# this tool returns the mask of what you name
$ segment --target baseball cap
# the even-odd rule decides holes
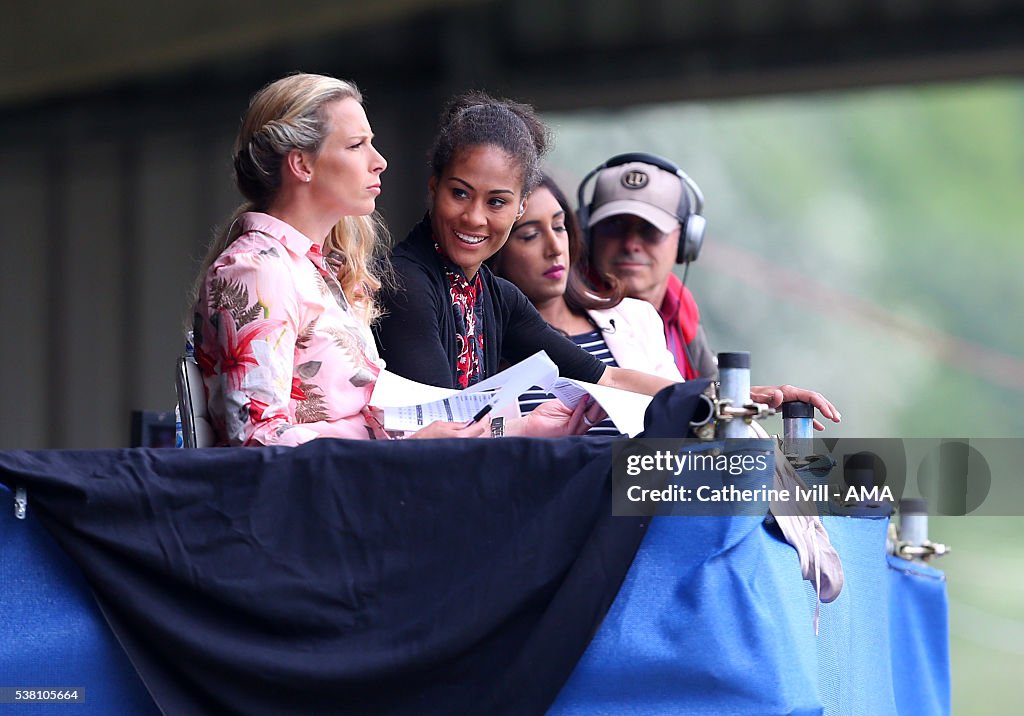
[[[684,212],[687,208],[688,197],[684,198],[683,183],[677,175],[653,165],[642,162],[631,162],[603,169],[597,174],[587,229],[608,217],[625,214],[634,215],[647,221],[664,233],[668,233],[681,225],[677,214],[682,200]]]

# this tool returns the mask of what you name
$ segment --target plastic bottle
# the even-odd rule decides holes
[[[180,405],[176,402],[175,407],[175,448],[184,448],[183,431],[181,419]],[[187,359],[194,359],[194,353],[193,330],[187,330],[185,338],[185,355]]]
[[[179,406],[176,402],[175,407],[175,441],[174,448],[184,448],[183,439],[183,431]]]

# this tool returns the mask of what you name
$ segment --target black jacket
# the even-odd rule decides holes
[[[374,329],[380,354],[390,371],[418,382],[448,388],[457,388],[457,368],[456,319],[442,262],[435,249],[429,215],[413,228],[406,240],[395,247],[391,259],[398,286],[382,291],[381,302],[386,314]],[[478,299],[484,302],[484,362],[482,379],[498,373],[500,360],[516,363],[544,349],[564,377],[596,383],[604,373],[605,365],[548,325],[521,291],[508,281],[495,276],[484,264],[479,270],[484,290]]]

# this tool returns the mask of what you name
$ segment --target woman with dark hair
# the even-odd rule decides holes
[[[623,288],[612,276],[596,276],[592,267],[574,215],[564,194],[550,178],[545,176],[531,195],[526,213],[514,224],[508,243],[489,261],[494,273],[512,282],[524,293],[547,323],[580,344],[584,337],[600,344],[603,353],[610,355],[615,364],[677,381],[683,380],[667,349],[660,319],[648,302],[623,297]]]
[[[419,382],[450,388],[466,388],[496,373],[502,359],[513,364],[543,349],[565,377],[651,394],[673,383],[668,379],[605,365],[548,325],[516,286],[495,276],[484,263],[505,244],[513,225],[526,211],[527,197],[541,179],[540,161],[548,145],[548,131],[530,106],[475,93],[455,98],[442,113],[440,128],[431,153],[430,208],[426,216],[391,254],[398,288],[381,292],[385,314],[377,329],[378,344],[390,370]],[[589,425],[601,414],[596,405],[584,417]]]
[[[662,322],[654,308],[647,302],[623,297],[623,287],[612,277],[595,275],[589,264],[576,219],[564,194],[546,174],[531,194],[526,211],[514,225],[507,244],[488,261],[495,274],[512,282],[523,292],[547,323],[607,365],[629,368],[676,381],[683,380],[667,347]],[[536,388],[521,396],[520,407],[525,413],[552,396]],[[610,423],[596,426],[590,434],[619,433]]]
[[[504,246],[515,223],[525,214],[529,193],[542,181],[541,159],[548,146],[548,131],[530,106],[476,92],[454,98],[442,112],[439,130],[431,151],[430,206],[426,216],[391,254],[397,285],[382,290],[381,304],[386,313],[375,329],[381,355],[393,372],[421,383],[451,388],[466,388],[497,373],[502,360],[514,364],[543,349],[565,377],[651,395],[675,382],[664,377],[604,364],[547,324],[523,293],[511,283],[494,275],[484,263]],[[752,388],[753,397],[775,408],[787,399],[813,402],[826,418],[838,420],[838,411],[820,394],[790,386]],[[528,416],[528,420],[555,418],[561,409],[557,401],[549,401]],[[596,404],[581,416],[588,427],[604,414]]]

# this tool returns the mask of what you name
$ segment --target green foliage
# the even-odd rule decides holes
[[[755,383],[788,382],[821,390],[841,408],[845,421],[829,433],[853,437],[1024,437],[1024,216],[1024,82],[993,81],[700,104],[667,105],[551,117],[558,133],[551,169],[573,196],[575,179],[617,152],[650,150],[680,164],[704,189],[709,232],[704,255],[690,270],[689,283],[698,299],[713,348],[751,350]],[[1024,666],[1024,554],[1024,518],[947,518],[933,521],[932,538],[953,544],[954,552],[938,564],[949,576],[954,713],[1008,713],[1020,710],[1013,695]],[[995,479],[1021,479],[1020,475],[998,475]],[[728,261],[714,252],[729,249]]]
[[[645,150],[665,155],[680,164],[705,190],[709,228],[707,259],[696,263],[689,273],[714,347],[751,349],[757,364],[781,368],[775,380],[811,385],[835,397],[845,414],[877,412],[877,406],[862,403],[862,396],[886,393],[901,396],[893,407],[900,420],[883,422],[899,435],[946,434],[1024,436],[1024,413],[1012,406],[1024,397],[1024,332],[1016,328],[1024,313],[1024,240],[1024,83],[990,82],[824,94],[798,97],[632,108],[552,117],[558,135],[552,162],[556,176],[577,178],[615,152]],[[820,302],[782,287],[764,287],[747,275],[729,274],[712,257],[716,243],[790,271],[819,287]],[[803,332],[800,337],[817,360],[794,359],[792,352],[776,359],[780,342],[792,345],[791,337],[736,328],[776,325],[782,313],[791,321],[817,323],[822,334]],[[992,371],[973,351],[1022,371],[1020,379]],[[787,363],[800,363],[800,375],[784,370]],[[880,385],[884,390],[863,390],[866,384]]]

